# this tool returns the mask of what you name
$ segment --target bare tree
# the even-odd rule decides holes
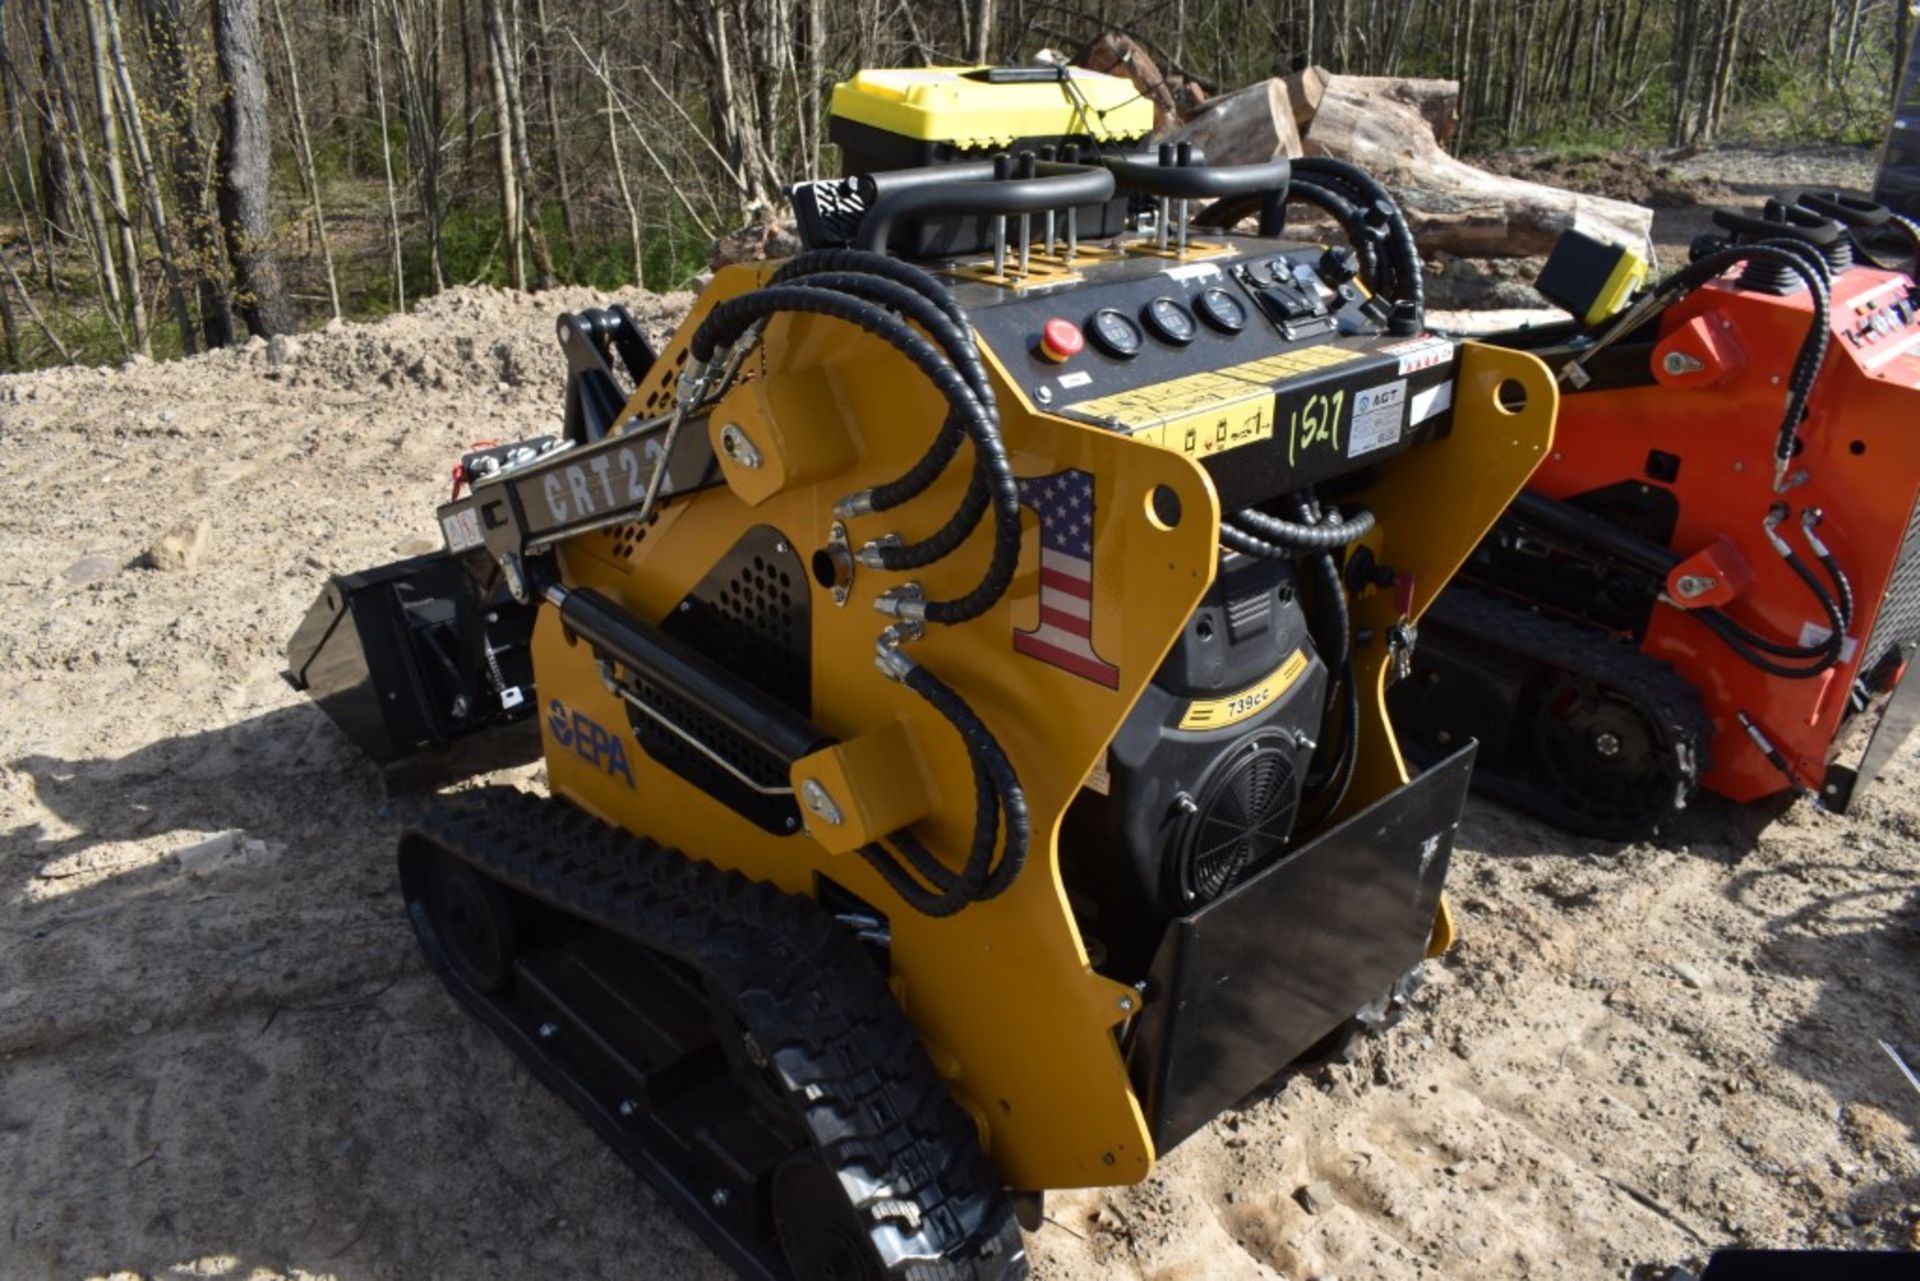
[[[117,236],[125,277],[126,299],[136,349],[150,357],[152,345],[141,282],[141,261],[136,229],[121,161],[118,116],[114,101],[104,17],[100,14],[100,0],[86,0],[84,8],[97,115],[111,216]]]
[[[145,0],[148,46],[153,64],[153,84],[163,143],[170,156],[170,182],[183,238],[181,253],[183,271],[194,280],[198,297],[200,332],[208,348],[230,345],[234,336],[234,316],[217,219],[206,198],[206,176],[210,168],[208,150],[202,138],[195,106],[204,87],[193,58],[186,0]]]
[[[482,0],[483,21],[489,46],[489,78],[495,119],[499,198],[502,221],[502,232],[510,282],[515,289],[525,289],[528,283],[525,248],[524,205],[520,192],[520,176],[513,139],[513,112],[508,81],[511,64],[501,0]]]
[[[393,169],[389,120],[384,85],[384,73],[380,27],[377,14],[367,10],[368,42],[370,46],[374,93],[377,103],[386,198],[390,230],[391,272],[394,286],[396,310],[404,313],[407,309],[402,236]],[[433,257],[433,268],[437,281],[439,277],[439,261],[436,253]]]
[[[258,0],[213,0],[215,48],[225,92],[219,171],[219,207],[227,251],[234,275],[236,310],[254,335],[286,333],[293,327],[279,264],[273,250],[269,182],[271,135],[268,124],[264,70],[260,42]]]
[[[40,20],[43,77],[53,102],[53,132],[65,158],[64,165],[74,176],[78,202],[84,215],[96,283],[113,327],[123,335],[123,350],[132,351],[126,343],[120,315],[123,297],[101,202],[91,172],[74,91],[54,21],[51,0],[42,0]]]
[[[336,320],[342,316],[340,293],[334,259],[328,236],[311,140],[308,132],[297,61],[280,0],[271,0],[274,19],[285,59],[292,121],[296,140],[296,155],[313,218],[315,232],[323,258],[332,313]]]
[[[115,0],[102,0],[101,12],[117,89],[117,101],[126,125],[138,180],[168,288],[168,294],[181,337],[183,353],[192,354],[198,349],[196,329],[184,284],[139,102],[124,49]]]

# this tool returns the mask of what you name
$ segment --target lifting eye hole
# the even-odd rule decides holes
[[[1183,513],[1180,495],[1171,487],[1164,484],[1157,484],[1149,491],[1146,501],[1146,513],[1150,524],[1163,532],[1177,528],[1182,518]]]
[[[1211,640],[1214,634],[1214,630],[1210,620],[1203,618],[1196,624],[1195,631],[1196,637],[1203,642]]]
[[[1501,382],[1496,390],[1496,402],[1501,409],[1509,413],[1516,414],[1524,410],[1528,402],[1526,389],[1517,379],[1506,379]]]

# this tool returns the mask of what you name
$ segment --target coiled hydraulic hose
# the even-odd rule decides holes
[[[965,378],[928,339],[921,337],[896,315],[861,299],[800,284],[769,286],[720,303],[702,323],[688,346],[691,359],[706,364],[721,349],[730,348],[750,327],[781,311],[813,313],[859,325],[907,357],[941,392],[976,450],[976,468],[985,476],[994,518],[994,545],[987,569],[977,586],[952,600],[920,602],[912,613],[933,623],[952,624],[980,616],[1003,596],[1017,567],[1020,541],[1020,504],[1016,481],[996,421]]]
[[[1318,524],[1284,520],[1251,508],[1234,513],[1230,518],[1238,533],[1253,536],[1279,548],[1294,552],[1338,549],[1350,546],[1374,529],[1375,517],[1369,509],[1360,507],[1344,518],[1333,510]]]
[[[969,365],[978,369],[977,386],[987,409],[997,417],[997,406],[988,387],[968,319],[951,292],[918,266],[871,251],[844,248],[808,251],[788,261],[772,276],[771,285],[793,282],[818,283],[817,277],[855,272],[865,276],[881,277],[916,292],[943,312],[959,340],[934,335],[957,367],[970,374]],[[885,511],[909,501],[930,486],[955,455],[966,434],[963,427],[950,417],[928,451],[900,478],[872,487],[856,504],[860,511]]]
[[[1408,222],[1389,191],[1378,180],[1355,165],[1329,156],[1303,157],[1293,162],[1293,177],[1326,188],[1379,215],[1385,224],[1389,254],[1397,278],[1395,295],[1399,303],[1389,327],[1394,334],[1416,334],[1423,328],[1425,303],[1423,266]]]
[[[803,277],[805,285],[863,298],[893,310],[916,324],[946,352],[998,428],[997,407],[987,373],[968,330],[954,324],[943,310],[914,289],[888,278],[862,272],[823,271]],[[908,570],[931,564],[952,553],[975,529],[991,503],[990,479],[977,467],[962,502],[942,528],[914,544],[873,545],[873,563],[887,570]],[[900,480],[872,489],[871,510],[886,510],[918,494],[943,470],[966,435],[951,412],[934,444]]]
[[[1814,596],[1826,614],[1830,625],[1827,636],[1815,644],[1790,644],[1769,639],[1732,619],[1717,608],[1697,611],[1702,623],[1746,662],[1771,675],[1785,679],[1806,679],[1822,675],[1840,661],[1853,614],[1853,596],[1850,583],[1827,547],[1814,531],[1821,518],[1818,508],[1803,512],[1802,531],[1830,579],[1834,590],[1830,594],[1805,562],[1777,532],[1787,515],[1783,504],[1770,513],[1765,523],[1766,535],[1777,553]],[[1792,662],[1806,662],[1808,666],[1794,666]]]
[[[898,856],[879,841],[863,847],[860,854],[910,906],[928,916],[947,917],[974,903],[995,897],[1009,887],[1022,871],[1030,847],[1031,825],[1024,791],[1007,756],[990,731],[960,695],[938,677],[896,650],[891,659],[900,668],[899,679],[941,713],[960,735],[967,748],[974,775],[976,804],[974,835],[963,869],[957,874],[942,865],[910,831],[894,832],[887,840],[901,852]],[[1005,827],[1005,840],[997,863],[992,859],[1002,821]]]
[[[933,544],[958,546],[989,505],[995,514],[995,542],[988,570],[976,587],[955,600],[923,602],[920,615],[931,622],[954,623],[983,614],[1005,591],[1018,560],[1020,533],[1018,493],[1003,443],[990,384],[964,317],[936,283],[915,270],[872,255],[812,254],[802,266],[789,265],[787,279],[722,303],[702,323],[689,344],[689,358],[702,369],[778,312],[818,314],[858,325],[904,355],[939,391],[950,409],[942,438],[955,427],[953,448],[929,466],[926,455],[903,479],[912,497],[936,477],[962,437],[974,444],[975,477],[967,493],[986,496],[976,507],[966,502],[942,531],[908,552]],[[910,907],[931,916],[945,916],[1004,891],[1022,871],[1030,842],[1030,822],[1023,788],[1004,749],[957,691],[899,651],[898,640],[919,630],[918,621],[896,624],[882,640],[882,669],[931,704],[960,735],[968,751],[975,784],[975,824],[967,856],[960,871],[949,870],[913,833],[904,830],[863,848],[862,855]]]

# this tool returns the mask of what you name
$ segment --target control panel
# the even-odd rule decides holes
[[[1015,292],[969,285],[959,291],[977,333],[1037,408],[1103,426],[1188,455],[1206,463],[1227,506],[1337,475],[1448,430],[1455,343],[1437,336],[1397,340],[1380,335],[1350,249],[1308,245],[1277,247],[1267,240],[1240,252],[1184,263],[1143,255],[1090,255],[1079,280],[1053,288]]]
[[[1888,371],[1911,362],[1920,362],[1920,292],[1905,276],[1891,276],[1868,285],[1849,298],[1835,297],[1832,310],[1834,329],[1862,366],[1873,372]],[[1906,383],[1914,381],[1912,374],[1903,368]]]

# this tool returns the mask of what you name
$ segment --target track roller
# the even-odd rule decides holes
[[[1586,624],[1549,615],[1458,585],[1443,595],[1424,618],[1411,676],[1390,691],[1390,705],[1408,756],[1425,765],[1472,736],[1480,741],[1474,789],[1578,835],[1621,841],[1644,839],[1686,805],[1707,765],[1713,727],[1693,686],[1628,641]]]

